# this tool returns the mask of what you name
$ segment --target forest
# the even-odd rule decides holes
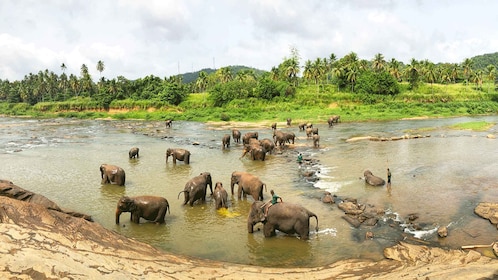
[[[130,80],[122,76],[110,79],[105,78],[105,65],[103,61],[98,61],[95,66],[101,76],[97,80],[89,74],[88,65],[82,64],[79,76],[65,73],[67,66],[62,63],[58,74],[51,70],[46,69],[35,74],[29,72],[21,81],[12,81],[0,79],[0,102],[11,104],[23,103],[27,106],[50,107],[56,110],[107,110],[111,108],[161,108],[181,105],[191,94],[202,93],[207,94],[208,106],[221,107],[231,103],[243,102],[251,99],[285,101],[292,100],[297,91],[315,89],[317,99],[322,94],[337,94],[346,93],[360,96],[361,103],[372,104],[383,101],[383,96],[395,96],[405,91],[415,91],[421,86],[428,87],[432,91],[438,85],[452,85],[459,84],[479,92],[496,93],[496,85],[498,61],[498,53],[486,54],[466,59],[460,63],[435,63],[428,60],[417,60],[413,58],[406,64],[393,58],[387,61],[380,52],[369,60],[359,58],[353,51],[341,58],[332,53],[327,57],[304,61],[303,66],[297,49],[291,48],[289,57],[284,57],[279,65],[275,66],[268,72],[244,66],[228,66],[217,69],[206,69],[196,72],[162,78],[152,75],[134,80]]]

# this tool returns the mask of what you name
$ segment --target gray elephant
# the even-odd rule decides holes
[[[267,153],[272,154],[274,149],[275,149],[275,144],[272,140],[268,138],[263,138],[265,139],[259,140],[261,146],[264,148]]]
[[[272,122],[271,127],[272,130],[276,130],[277,128],[277,123],[273,123]]]
[[[340,119],[340,116],[336,115],[329,117],[328,121],[327,121],[329,125],[329,127],[332,127],[334,123],[338,123]]]
[[[124,186],[126,177],[125,175],[125,171],[120,167],[113,165],[106,164],[102,164],[100,167],[101,177],[102,179],[101,184],[115,184],[120,186]]]
[[[223,188],[223,186],[221,182],[217,182],[215,185],[213,199],[214,197],[215,204],[215,208],[217,209],[224,208],[228,208],[228,195],[227,191]]]
[[[320,135],[316,134],[314,134],[312,140],[313,138],[313,145],[315,148],[319,148]]]
[[[275,130],[273,134],[273,137],[275,145],[284,146],[287,142],[287,137],[286,133],[279,130]]]
[[[185,164],[189,164],[190,162],[190,157],[191,153],[188,150],[176,148],[177,149],[168,148],[166,152],[166,162],[168,161],[168,157],[171,156],[174,164],[176,164],[176,162],[177,160],[182,161],[184,161]]]
[[[286,202],[277,203],[268,208],[266,218],[264,213],[265,203],[260,201],[256,201],[251,205],[251,209],[247,219],[248,232],[253,233],[254,229],[254,225],[260,222],[264,224],[263,228],[264,236],[269,237],[276,235],[275,229],[288,234],[297,234],[301,239],[305,240],[309,239],[310,217],[316,217],[316,231],[318,231],[318,216],[300,205]]]
[[[245,133],[242,137],[242,140],[243,144],[249,144],[251,138],[258,139],[258,132],[249,132]]]
[[[292,126],[291,125],[292,119],[291,118],[287,118],[286,122],[288,127]]]
[[[238,186],[238,190],[237,194],[238,200],[242,198],[243,193],[245,198],[247,194],[251,195],[256,200],[263,200],[263,187],[266,192],[266,184],[261,181],[258,177],[247,172],[234,171],[231,176],[231,192],[234,196],[234,187],[236,183]]]
[[[159,224],[165,223],[165,219],[166,212],[169,212],[169,204],[167,200],[163,197],[151,196],[140,196],[132,197],[124,196],[120,198],[117,204],[116,213],[116,224],[119,224],[120,218],[121,213],[126,212],[131,212],[131,221],[138,224],[141,217],[149,221]]]
[[[138,158],[139,156],[139,149],[138,147],[134,147],[130,149],[129,152],[129,157],[130,159],[134,158]]]
[[[369,170],[365,170],[364,173],[364,178],[366,183],[373,186],[382,186],[385,184],[385,180],[377,176],[373,175],[371,171]]]
[[[165,124],[166,128],[171,128],[172,126],[172,121],[173,120],[169,119],[165,121]]]
[[[230,142],[231,136],[228,134],[224,134],[224,136],[222,138],[222,149],[229,148],[230,144]]]
[[[240,143],[241,136],[241,132],[240,131],[236,129],[232,129],[232,136],[235,143]]]
[[[184,201],[183,205],[189,204],[191,206],[198,200],[206,201],[206,194],[208,184],[211,191],[211,195],[213,195],[212,180],[210,172],[204,172],[199,175],[189,180],[185,185],[184,190],[179,193],[178,195],[178,199],[181,193],[184,193]]]

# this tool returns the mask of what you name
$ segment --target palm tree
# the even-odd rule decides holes
[[[103,61],[99,60],[97,64],[96,68],[99,72],[100,73],[100,77],[102,77],[102,73],[105,69],[105,66]]]
[[[220,78],[222,83],[226,83],[232,80],[233,80],[232,72],[231,71],[230,67],[223,67],[218,70],[219,72]]]
[[[425,71],[427,82],[429,82],[431,85],[431,93],[433,93],[433,83],[436,82],[437,76],[437,75],[434,63],[428,62],[427,64],[426,62],[426,67],[424,73]]]
[[[469,80],[469,78],[472,74],[472,70],[473,62],[471,59],[466,58],[463,62],[462,64],[463,72],[466,82],[470,81]]]
[[[413,58],[412,58],[409,65],[407,67],[405,71],[405,75],[407,79],[410,84],[410,88],[413,89],[418,87],[419,80],[420,76],[420,73],[418,68],[419,66],[419,62]]]
[[[388,64],[388,70],[391,75],[399,82],[401,81],[401,75],[402,77],[401,68],[401,63],[394,58],[392,58],[390,62]]]
[[[204,92],[207,86],[208,82],[208,76],[206,72],[205,71],[201,71],[199,74],[199,76],[196,81],[196,85],[197,89],[201,92]]]
[[[486,67],[487,74],[487,78],[491,85],[488,89],[488,92],[494,85],[496,77],[496,67],[493,65],[491,64]]]
[[[312,64],[311,60],[307,60],[305,63],[304,69],[303,72],[303,77],[306,81],[310,81],[313,77],[312,70]]]
[[[483,71],[479,69],[478,71],[474,72],[473,76],[472,77],[472,83],[473,81],[476,85],[476,89],[482,89],[483,77]]]
[[[63,73],[64,74],[66,69],[68,68],[66,67],[65,63],[62,63],[61,66],[60,66]]]
[[[384,70],[386,62],[383,55],[381,53],[377,53],[379,54],[376,54],[372,62],[372,66],[374,70],[374,71],[379,72],[383,70]]]

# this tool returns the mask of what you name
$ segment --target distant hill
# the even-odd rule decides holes
[[[182,82],[184,83],[188,83],[195,82],[199,76],[199,73],[202,71],[206,72],[208,75],[213,73],[217,71],[217,69],[207,68],[205,68],[195,72],[190,72],[182,74],[180,74],[182,77]],[[265,71],[250,67],[237,65],[238,66],[228,66],[231,70],[233,75],[236,75],[239,71],[244,70],[253,70],[256,74],[257,76],[261,75],[267,71]]]
[[[473,69],[486,69],[486,68],[489,64],[494,65],[498,70],[498,52],[494,52],[496,53],[485,54],[476,56],[471,58],[473,62]]]

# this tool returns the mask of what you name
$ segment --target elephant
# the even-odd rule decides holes
[[[242,140],[243,144],[249,144],[249,142],[251,138],[258,139],[258,132],[248,132],[246,133],[242,136]]]
[[[265,139],[259,140],[261,146],[265,149],[267,153],[272,154],[274,149],[275,149],[275,144],[272,140],[268,138],[263,138]]]
[[[272,123],[271,128],[272,130],[276,130],[277,128],[277,123]]]
[[[306,123],[301,123],[298,125],[300,132],[301,130],[304,131],[306,127]]]
[[[130,220],[135,223],[139,223],[140,217],[145,219],[153,222],[159,224],[165,223],[165,219],[166,212],[170,213],[169,210],[169,204],[166,198],[155,196],[140,196],[132,197],[124,196],[120,198],[117,204],[115,222],[119,225],[120,217],[121,213],[126,212],[131,212],[131,216]]]
[[[292,126],[291,125],[292,119],[291,118],[287,118],[286,122],[288,127]]]
[[[228,208],[228,195],[227,191],[223,188],[223,186],[221,182],[217,182],[215,185],[213,199],[214,197],[215,204],[215,208],[217,209],[224,208]]]
[[[120,186],[124,186],[125,184],[125,171],[120,167],[113,165],[106,164],[102,164],[100,167],[101,177],[102,179],[101,184],[115,184]]]
[[[385,180],[377,176],[373,175],[371,171],[369,170],[365,170],[364,173],[364,178],[366,183],[373,186],[382,186],[385,184]]]
[[[306,128],[305,133],[306,131],[307,138],[311,138],[312,136],[313,129],[311,128]]]
[[[173,120],[169,119],[165,121],[165,124],[166,128],[171,128],[172,126],[172,121]]]
[[[284,146],[285,146],[285,143],[290,143],[291,139],[292,140],[292,144],[294,144],[295,134],[292,132],[284,132],[276,130],[277,131],[274,131],[273,137],[275,145]]]
[[[254,138],[250,138],[249,140],[249,144],[245,144],[244,147],[243,153],[241,157],[241,158],[245,156],[245,155],[249,153],[251,155],[251,159],[254,160],[260,160],[265,161],[266,151],[264,148],[258,140]]]
[[[129,157],[130,159],[134,158],[138,158],[139,156],[139,149],[138,147],[134,147],[130,149],[129,152]]]
[[[190,206],[193,206],[194,202],[198,200],[206,201],[207,185],[211,191],[211,195],[213,195],[212,180],[210,172],[204,172],[199,175],[189,180],[185,185],[184,190],[179,193],[178,195],[178,199],[181,193],[184,193],[184,201],[183,205],[190,204]]]
[[[237,184],[238,186],[238,191],[237,196],[240,200],[244,192],[244,197],[248,194],[252,195],[255,200],[263,200],[263,187],[266,192],[266,184],[261,181],[258,177],[247,172],[234,171],[231,176],[231,192],[234,196],[234,185]]]
[[[329,117],[328,121],[327,121],[329,125],[329,127],[332,127],[333,125],[333,123],[338,123],[340,119],[340,116],[336,115]]]
[[[238,130],[237,129],[233,129],[232,132],[232,136],[235,143],[240,143],[241,136],[241,132]]]
[[[313,138],[313,145],[315,148],[319,148],[320,135],[316,134],[314,134],[312,140]]]
[[[253,160],[259,160],[264,161],[266,156],[266,150],[261,146],[257,146],[259,147],[255,147],[251,148],[250,153],[252,161]]]
[[[231,138],[230,134],[224,134],[224,136],[222,138],[222,149],[229,148],[230,144],[230,140]]]
[[[173,163],[176,164],[176,160],[183,161],[184,161],[185,164],[189,164],[190,162],[190,156],[191,154],[188,150],[182,149],[175,148],[177,149],[168,148],[166,152],[166,162],[168,161],[168,157],[171,156],[172,156]]]
[[[310,217],[316,217],[316,231],[318,231],[318,216],[300,205],[286,202],[277,203],[268,208],[266,219],[263,210],[265,203],[261,201],[256,201],[251,205],[251,209],[247,221],[248,233],[254,233],[254,225],[260,222],[264,224],[263,228],[264,236],[269,237],[276,235],[275,229],[288,234],[297,234],[301,239],[305,240],[309,239]]]
[[[312,128],[312,134],[314,135],[318,135],[319,133],[318,132],[318,128]]]

